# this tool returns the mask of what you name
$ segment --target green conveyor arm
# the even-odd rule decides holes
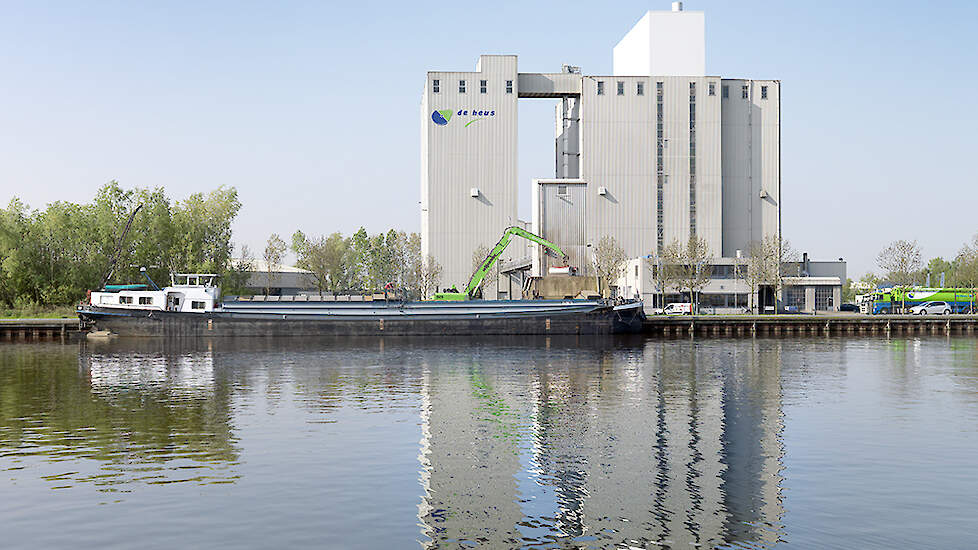
[[[471,277],[465,290],[465,294],[471,298],[483,280],[505,250],[514,236],[519,236],[543,246],[552,254],[565,261],[569,258],[558,246],[537,235],[516,226],[511,226],[504,231],[502,237]]]

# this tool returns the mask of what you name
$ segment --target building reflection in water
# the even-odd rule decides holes
[[[783,449],[779,342],[762,340],[727,346],[705,346],[683,341],[646,342],[642,347],[613,350],[575,347],[559,352],[528,349],[516,352],[511,364],[490,363],[475,350],[469,363],[450,367],[430,365],[425,369],[422,390],[421,480],[424,490],[419,510],[425,546],[535,547],[571,544],[576,547],[645,546],[681,548],[730,544],[764,548],[779,541],[783,511],[781,490]]]

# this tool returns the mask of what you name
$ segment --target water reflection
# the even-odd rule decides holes
[[[160,547],[275,544],[292,535],[294,546],[403,547],[416,540],[422,547],[545,548],[772,548],[784,540],[803,548],[856,546],[871,528],[880,542],[915,541],[917,547],[965,547],[973,499],[974,427],[978,413],[978,344],[971,338],[648,341],[641,339],[383,339],[114,341],[108,343],[0,345],[0,468],[7,479],[0,515],[12,540],[33,541],[51,509],[78,510],[64,525],[100,525],[107,520],[92,509],[92,489],[114,493],[96,496],[143,521],[165,512],[185,523],[213,522],[199,528],[159,534]],[[263,517],[262,533],[243,535],[254,517]],[[109,546],[123,541],[104,528],[99,540]],[[17,515],[20,507],[43,512]]]
[[[549,546],[602,547],[621,545],[670,547],[715,546],[729,543],[766,548],[779,540],[784,505],[780,494],[783,426],[779,377],[780,345],[761,343],[729,352],[701,351],[697,344],[686,342],[650,342],[637,349],[581,348],[535,360],[532,353],[514,353],[529,359],[501,368],[488,365],[476,352],[469,363],[440,369],[426,368],[423,386],[421,476],[425,490],[419,512],[429,547],[484,545],[488,547]]]
[[[77,348],[4,349],[0,381],[0,456],[7,470],[15,471],[40,461],[40,477],[53,483],[55,488],[67,488],[79,482],[90,482],[104,491],[129,491],[135,483],[164,484],[177,482],[228,483],[237,478],[234,468],[239,454],[232,432],[228,392],[214,384],[212,355],[206,351],[183,351],[177,354],[168,349],[146,349],[145,345],[113,351],[103,351],[97,346]]]
[[[243,477],[236,419],[259,407],[270,413],[296,406],[310,423],[342,423],[344,408],[383,413],[404,407],[418,411],[421,496],[417,512],[422,546],[545,547],[606,547],[616,545],[672,547],[737,545],[767,547],[779,540],[783,517],[782,478],[781,344],[772,340],[722,347],[685,341],[512,339],[505,343],[468,341],[464,349],[438,341],[385,340],[298,341],[285,344],[269,340],[181,342],[162,340],[119,341],[104,345],[84,343],[80,347],[4,348],[0,379],[0,460],[11,472],[31,465],[54,489],[87,481],[105,491],[130,491],[139,484],[232,483]],[[382,449],[383,440],[364,444]],[[384,473],[363,471],[364,479]],[[295,432],[295,424],[276,428]]]

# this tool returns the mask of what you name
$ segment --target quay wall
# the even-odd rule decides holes
[[[64,319],[0,319],[0,342],[33,341],[47,340],[52,341],[64,340],[80,334],[81,326],[77,318],[66,318]]]
[[[819,315],[702,316],[649,316],[643,323],[643,333],[652,336],[707,336],[728,337],[779,336],[783,337],[829,335],[912,335],[975,334],[978,329],[978,315],[932,315],[926,316],[902,315]]]

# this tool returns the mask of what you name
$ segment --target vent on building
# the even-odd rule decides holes
[[[558,185],[557,188],[557,194],[560,195],[567,195],[567,186],[565,185]]]

